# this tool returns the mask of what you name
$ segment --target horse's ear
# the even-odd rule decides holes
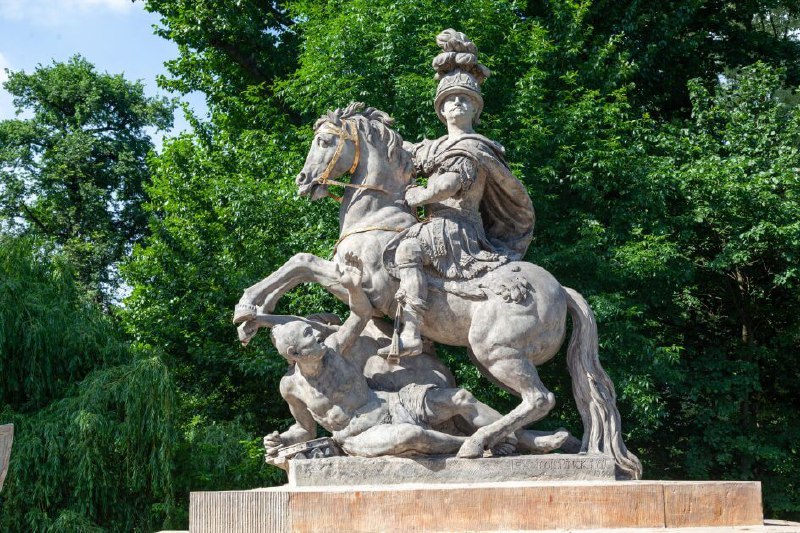
[[[338,114],[334,111],[328,111],[327,113],[328,121],[332,124],[337,126],[340,125]]]
[[[348,116],[355,114],[361,111],[365,108],[365,103],[361,102],[353,102],[348,106],[347,110]]]

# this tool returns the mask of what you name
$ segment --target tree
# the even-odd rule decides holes
[[[274,89],[274,82],[297,67],[298,36],[294,30],[295,21],[282,2],[274,0],[240,0],[236,2],[194,2],[190,5],[172,0],[146,0],[146,9],[161,15],[162,26],[155,29],[157,34],[176,43],[180,51],[178,58],[165,62],[171,76],[160,79],[163,86],[182,93],[197,91],[205,94],[210,108],[233,130],[236,124],[251,123],[254,114],[258,116],[270,115],[270,120],[288,120],[298,126],[303,118],[287,105]]]
[[[173,475],[176,438],[175,425],[176,401],[170,373],[155,351],[132,347],[123,340],[119,326],[93,302],[75,282],[68,260],[47,253],[33,240],[2,235],[0,243],[0,419],[16,424],[16,435],[8,477],[0,501],[0,529],[7,531],[95,531],[105,528],[116,531],[151,531],[178,520]]]
[[[724,81],[711,93],[697,80],[690,84],[694,116],[689,126],[668,136],[664,164],[661,169],[679,192],[679,201],[672,204],[667,220],[674,228],[666,240],[675,252],[691,263],[691,277],[673,297],[685,352],[680,359],[688,368],[673,399],[678,438],[673,452],[693,477],[760,479],[764,482],[765,500],[775,512],[799,512],[800,498],[795,480],[800,479],[800,463],[793,452],[800,433],[790,419],[795,412],[798,372],[793,358],[800,343],[800,270],[797,259],[800,251],[800,108],[786,104],[781,97],[785,73],[758,62]]]
[[[145,200],[144,186],[149,176],[147,157],[153,146],[146,129],[151,127],[164,130],[171,126],[173,105],[167,100],[146,97],[141,83],[130,83],[121,76],[97,73],[89,62],[77,55],[67,62],[38,67],[33,73],[12,72],[4,86],[12,95],[18,113],[29,112],[31,117],[0,121],[0,224],[8,232],[42,237],[63,251],[75,267],[77,279],[101,298],[110,299],[114,288],[115,266],[144,234],[147,220],[142,205]]]
[[[150,195],[151,235],[138,247],[124,273],[134,292],[126,302],[125,319],[129,332],[142,342],[165,348],[179,386],[192,410],[185,415],[217,428],[242,427],[252,436],[244,443],[238,428],[217,440],[221,448],[241,451],[236,471],[243,473],[240,483],[258,483],[267,476],[251,469],[248,454],[260,436],[289,420],[289,413],[275,391],[286,366],[263,336],[245,351],[237,346],[229,312],[245,287],[272,271],[294,253],[308,251],[327,257],[336,241],[336,205],[295,199],[293,178],[307,152],[313,120],[326,110],[361,98],[394,114],[404,138],[412,141],[442,133],[431,104],[435,84],[429,62],[437,50],[433,37],[444,27],[459,26],[475,39],[495,74],[489,79],[482,131],[506,144],[510,159],[531,188],[538,209],[557,213],[571,193],[562,180],[576,159],[581,169],[568,183],[590,181],[594,160],[583,156],[577,147],[590,146],[593,157],[608,167],[603,179],[624,167],[639,147],[629,149],[618,142],[637,126],[625,99],[624,70],[611,41],[586,63],[581,44],[592,32],[581,23],[584,11],[565,6],[557,14],[563,35],[570,35],[569,47],[560,45],[562,33],[550,32],[534,20],[523,20],[512,2],[465,1],[445,7],[433,2],[295,2],[288,6],[293,32],[302,37],[302,47],[293,67],[281,62],[271,85],[236,77],[236,84],[209,84],[210,122],[198,123],[195,133],[167,143],[155,166]],[[172,69],[178,84],[229,76],[223,61],[211,60],[220,52],[205,44],[222,28],[239,25],[258,27],[259,13],[248,8],[241,13],[219,8],[213,29],[203,24]],[[490,386],[458,350],[442,350],[463,383],[501,409],[514,401]],[[300,287],[285,298],[282,309],[303,315],[338,306],[320,287]],[[182,34],[193,13],[170,1],[148,4],[164,13],[165,34]],[[568,406],[569,378],[565,367],[550,371],[549,382]],[[592,217],[584,214],[553,229],[552,244],[565,256],[559,237]],[[581,427],[576,409],[564,409],[548,424]],[[580,272],[553,269],[574,287],[591,267],[582,265]],[[229,486],[230,481],[211,473],[202,486]],[[538,262],[553,263],[538,245],[530,256]],[[649,397],[629,394],[624,401],[649,403]],[[617,179],[629,183],[637,176],[627,171]],[[580,208],[592,208],[590,190]],[[207,456],[198,442],[193,457]],[[292,111],[283,115],[277,101]],[[560,142],[577,148],[566,152]],[[295,126],[294,113],[303,119]]]
[[[733,2],[714,0],[699,2],[692,0],[672,0],[661,2],[618,2],[611,0],[596,0],[589,5],[586,21],[593,28],[601,46],[605,39],[616,35],[633,71],[633,81],[636,87],[632,95],[634,102],[645,107],[650,113],[668,118],[687,117],[692,107],[687,82],[698,77],[709,88],[715,84],[718,75],[729,69],[736,69],[760,60],[786,70],[790,84],[800,83],[800,42],[792,32],[797,26],[800,6],[792,0],[753,0]],[[541,2],[531,2],[538,7],[534,12],[542,13]]]

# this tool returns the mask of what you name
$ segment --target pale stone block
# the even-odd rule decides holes
[[[615,480],[614,458],[600,455],[580,455],[552,454],[548,455],[530,455],[473,459],[462,459],[450,456],[422,456],[410,458],[388,457],[372,458],[350,457],[335,457],[307,460],[291,460],[288,464],[289,486],[309,486],[374,485],[421,483],[466,483],[551,480]]]
[[[0,491],[1,491],[7,474],[9,463],[11,450],[13,442],[13,424],[7,424],[5,425],[0,425]]]
[[[761,490],[760,483],[729,482],[719,481],[714,483],[712,491],[707,482],[666,482],[664,486],[665,512],[665,519],[667,527],[687,527],[737,525],[757,525],[763,522],[763,513],[761,505]],[[758,506],[752,503],[759,502]]]

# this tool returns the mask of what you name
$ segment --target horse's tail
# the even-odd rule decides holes
[[[580,294],[572,289],[564,287],[569,312],[572,318],[573,329],[567,352],[567,362],[572,381],[573,392],[584,427],[581,452],[606,454],[615,459],[617,479],[641,479],[642,467],[638,458],[632,453],[628,451],[622,439],[620,415],[616,405],[616,395],[613,383],[599,362],[597,327],[594,315],[586,301]]]

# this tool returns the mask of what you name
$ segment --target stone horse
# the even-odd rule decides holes
[[[596,323],[591,309],[579,293],[562,285],[545,269],[527,262],[511,262],[464,286],[438,283],[431,286],[422,334],[435,342],[468,348],[473,362],[489,380],[520,397],[521,403],[501,419],[477,430],[463,445],[458,456],[477,457],[509,435],[543,418],[555,406],[555,399],[540,380],[536,367],[553,358],[565,340],[567,312],[572,317],[573,329],[567,352],[567,362],[576,403],[584,426],[580,452],[605,454],[614,457],[618,479],[640,479],[642,467],[637,457],[627,450],[622,438],[620,420],[613,383],[599,363]],[[284,294],[301,283],[317,282],[347,304],[347,292],[338,282],[336,265],[350,252],[361,258],[364,266],[364,288],[378,316],[395,316],[397,305],[394,297],[399,283],[384,269],[383,252],[386,244],[401,231],[418,221],[404,201],[404,194],[414,177],[413,162],[399,134],[390,128],[394,121],[385,113],[356,103],[329,113],[317,121],[313,141],[304,166],[296,180],[300,194],[314,201],[330,195],[329,184],[345,185],[339,217],[340,234],[332,262],[304,252],[294,256],[269,277],[246,289],[235,310],[234,321],[239,323],[254,319],[259,312],[270,313]],[[335,180],[348,172],[351,177],[347,184]]]

